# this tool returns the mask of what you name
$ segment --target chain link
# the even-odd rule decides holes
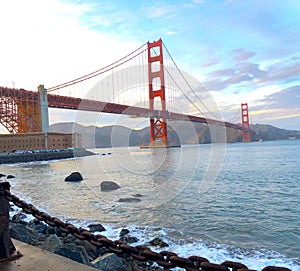
[[[187,258],[179,257],[175,252],[167,251],[155,252],[148,247],[140,245],[135,246],[131,246],[120,240],[114,241],[100,234],[95,235],[85,229],[77,227],[69,223],[66,223],[59,219],[39,210],[31,204],[29,204],[9,192],[11,191],[5,190],[4,193],[7,199],[18,207],[24,210],[28,214],[30,214],[40,221],[44,222],[50,226],[57,228],[64,233],[73,235],[80,240],[86,240],[97,247],[104,247],[109,250],[109,251],[119,255],[125,254],[129,255],[134,259],[143,262],[152,261],[150,262],[155,262],[164,268],[168,269],[178,267],[184,268],[188,271],[197,271],[201,270],[206,271],[256,271],[248,269],[243,263],[230,261],[226,261],[220,264],[210,263],[209,260],[203,257],[195,256],[191,256]],[[291,271],[290,269],[282,267],[267,266],[261,271]]]

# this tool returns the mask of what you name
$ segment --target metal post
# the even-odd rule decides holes
[[[12,261],[17,259],[21,257],[23,255],[18,252],[16,252],[16,249],[10,237],[9,230],[9,215],[10,205],[5,193],[6,190],[10,191],[10,186],[9,182],[0,182],[0,262]]]

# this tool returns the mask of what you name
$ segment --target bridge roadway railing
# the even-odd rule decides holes
[[[86,240],[97,247],[105,247],[111,252],[120,255],[130,255],[133,259],[144,262],[155,262],[164,268],[168,269],[178,267],[186,269],[188,271],[197,271],[201,270],[208,271],[257,271],[259,270],[248,269],[248,267],[242,263],[230,261],[225,261],[220,264],[212,263],[206,258],[198,256],[191,256],[187,258],[179,257],[176,253],[169,251],[154,252],[148,247],[140,245],[135,246],[131,246],[120,240],[116,240],[114,241],[100,234],[95,235],[88,231],[82,228],[79,228],[69,223],[66,223],[59,219],[39,210],[31,204],[27,203],[16,196],[10,193],[10,186],[9,182],[0,182],[0,238],[0,262],[16,260],[22,256],[20,253],[16,253],[16,250],[9,236],[9,202],[14,203],[17,207],[22,208],[25,213],[33,215],[37,219],[44,222],[53,227],[56,227],[66,234],[70,234],[81,240]],[[264,271],[291,271],[290,269],[283,267],[267,266],[261,270]]]

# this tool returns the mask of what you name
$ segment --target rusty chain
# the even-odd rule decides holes
[[[248,269],[248,267],[242,263],[230,261],[225,261],[220,264],[211,263],[209,260],[203,257],[195,256],[191,256],[187,258],[179,257],[176,253],[168,251],[154,252],[149,247],[141,245],[131,246],[120,240],[111,240],[105,236],[100,234],[94,234],[87,230],[80,227],[78,228],[70,223],[66,223],[59,219],[39,210],[31,204],[29,204],[12,194],[6,189],[4,193],[8,200],[27,213],[30,214],[40,221],[44,222],[50,226],[55,227],[67,234],[71,234],[80,240],[86,240],[97,247],[104,247],[113,253],[120,255],[125,254],[129,255],[134,259],[142,262],[146,262],[150,261],[155,262],[162,267],[168,269],[178,267],[186,269],[188,271],[246,271],[258,271]],[[290,269],[283,267],[267,266],[260,271],[291,271]]]

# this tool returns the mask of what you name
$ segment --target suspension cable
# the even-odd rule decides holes
[[[137,49],[127,55],[116,61],[102,68],[90,73],[75,79],[62,84],[57,85],[53,87],[47,89],[48,93],[49,92],[66,87],[72,85],[76,84],[83,81],[87,80],[96,76],[102,74],[115,68],[125,63],[130,60],[146,51],[148,49],[145,49],[138,53],[137,54],[135,53],[142,49],[146,44],[145,42],[144,44]],[[134,53],[135,55],[134,56],[131,55],[133,55]],[[129,56],[131,56],[133,57],[130,57],[129,59]]]
[[[237,117],[240,112],[240,109],[236,110],[236,111],[233,116],[234,117],[232,117],[227,121],[229,122],[233,122],[238,119],[237,118]]]
[[[191,86],[190,84],[184,76],[182,72],[178,67],[176,63],[168,50],[164,43],[163,44],[163,45],[170,58],[180,74],[183,79],[186,83],[189,88],[193,93],[198,100],[202,105],[203,107],[207,109],[207,111],[217,119],[219,119],[219,117],[208,108],[201,100],[197,94]],[[192,104],[192,105],[204,115],[206,115],[198,108],[200,107],[196,106],[194,102],[185,94],[181,88],[179,88],[184,95]],[[208,91],[208,89],[203,85],[206,90]]]

